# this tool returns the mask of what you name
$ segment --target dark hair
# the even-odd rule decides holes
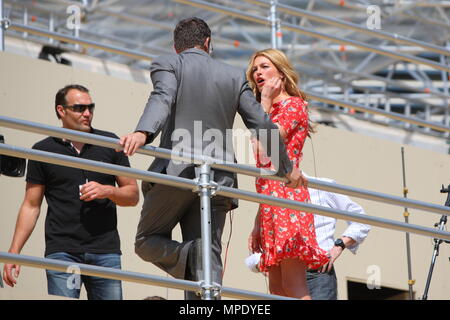
[[[206,22],[201,19],[196,17],[192,17],[180,21],[177,25],[174,30],[174,47],[177,52],[181,52],[187,49],[195,47],[197,45],[203,46],[206,39],[211,37],[211,31],[209,27]]]
[[[82,92],[89,93],[89,90],[85,87],[81,85],[74,84],[68,85],[67,85],[56,93],[55,100],[55,111],[58,118],[60,120],[60,116],[57,110],[57,106],[60,105],[64,105],[67,103],[66,98],[67,93],[71,90],[74,89]]]

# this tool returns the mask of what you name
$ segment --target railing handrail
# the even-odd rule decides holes
[[[326,191],[344,194],[374,201],[381,201],[388,204],[421,210],[438,214],[450,215],[450,208],[421,201],[362,189],[318,180],[319,179],[309,178],[308,183],[309,187]],[[62,128],[4,116],[0,116],[0,126],[51,136],[92,144],[115,149],[122,149],[118,142],[118,139]],[[208,161],[212,168],[229,171],[236,173],[257,177],[261,176],[259,169],[251,166],[215,160],[208,157],[197,156],[193,157],[189,156],[182,157],[174,154],[169,150],[151,146],[144,146],[137,151],[138,153],[166,159],[174,159],[191,162],[193,158],[198,165],[204,161]],[[265,178],[286,182],[288,179],[272,175],[268,176],[264,175]]]
[[[260,294],[253,292],[237,289],[229,289],[218,285],[217,289],[213,289],[211,265],[210,256],[203,256],[202,260],[205,273],[204,281],[197,282],[175,279],[167,279],[151,275],[146,275],[120,270],[89,265],[75,264],[47,259],[9,254],[0,252],[0,261],[56,270],[68,272],[68,267],[76,267],[80,274],[156,285],[165,287],[196,291],[202,289],[202,298],[209,300],[213,297],[213,290],[220,296],[221,294],[241,298],[255,298],[280,299],[281,297]],[[450,232],[425,227],[371,216],[358,214],[301,202],[262,195],[252,192],[216,185],[209,183],[209,174],[202,178],[214,192],[203,194],[205,188],[202,184],[201,198],[202,204],[208,200],[211,195],[229,197],[260,203],[316,213],[321,215],[364,223],[390,229],[434,237],[435,239],[450,240]],[[151,182],[189,189],[193,191],[198,191],[199,185],[198,181],[147,171],[96,161],[44,151],[12,146],[5,144],[0,144],[0,154],[18,157],[91,171],[118,176],[124,176]],[[210,254],[210,241],[207,240],[210,233],[209,218],[209,210],[205,213],[202,208],[202,251]],[[61,128],[52,129],[42,124],[29,131],[53,131],[52,136],[56,131],[63,132],[71,139],[80,140],[80,132]],[[29,129],[31,123],[25,123],[16,119],[1,117],[0,123],[15,123],[14,128],[19,127]],[[202,172],[214,164],[214,160],[204,157],[196,157],[202,161]],[[121,149],[116,138],[112,141],[94,142],[115,149]],[[169,150],[161,149],[163,157],[173,156]],[[92,139],[95,135],[87,133],[82,133],[83,139]],[[220,163],[227,168],[226,164]]]
[[[320,95],[312,91],[308,91],[304,90],[305,94],[310,98],[317,101],[333,105],[338,105],[342,107],[353,109],[357,111],[369,113],[376,115],[380,115],[392,119],[424,127],[433,129],[437,131],[450,133],[450,127],[437,122],[423,120],[416,117],[411,117],[407,116],[397,113],[371,107],[364,106],[353,102],[347,101],[343,101],[331,98],[326,96]]]
[[[78,44],[84,47],[88,47],[102,50],[108,52],[120,55],[129,57],[134,59],[151,61],[157,56],[155,55],[131,49],[129,49],[99,42],[72,36],[31,26],[26,25],[14,22],[12,22],[8,29],[22,32],[26,32],[41,36],[48,37],[61,41],[69,43]]]
[[[0,262],[9,263],[38,268],[48,269],[58,271],[66,272],[69,270],[74,271],[74,268],[77,268],[76,272],[85,275],[105,278],[164,287],[190,291],[196,291],[201,289],[201,281],[193,281],[178,279],[167,278],[162,276],[150,275],[136,272],[97,266],[45,258],[2,252],[0,252]],[[250,291],[225,287],[221,287],[221,295],[237,299],[244,299],[253,298],[257,299],[288,300],[294,300],[296,299],[276,295],[266,294]]]
[[[46,162],[54,164],[66,166],[118,176],[124,176],[141,180],[194,190],[197,188],[197,183],[193,180],[147,171],[96,161],[37,150],[8,145],[9,144],[0,144],[0,154]],[[374,225],[380,227],[434,237],[444,240],[450,240],[450,232],[442,231],[420,226],[372,216],[353,213],[341,210],[334,209],[308,203],[278,198],[232,188],[218,186],[215,195],[237,198],[244,200],[278,206],[309,212],[313,212],[320,215],[349,220]]]

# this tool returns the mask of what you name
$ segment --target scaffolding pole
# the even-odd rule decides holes
[[[273,49],[278,49],[277,34],[277,11],[276,13],[277,8],[278,0],[271,0],[270,3],[270,19],[269,17],[271,28],[271,45]]]
[[[3,52],[5,49],[4,32],[5,34],[5,25],[6,21],[4,19],[4,13],[3,0],[0,0],[0,52]]]
[[[450,66],[444,65],[430,60],[417,57],[410,55],[403,54],[381,49],[378,46],[366,44],[362,42],[354,40],[339,37],[316,31],[313,29],[295,25],[290,23],[282,22],[279,24],[287,30],[307,35],[311,37],[328,40],[337,43],[344,45],[351,45],[366,51],[376,53],[380,55],[386,56],[395,60],[405,61],[421,65],[425,65],[435,69],[450,72]],[[267,24],[267,19],[263,17],[223,6],[198,0],[173,0],[173,1],[212,11],[221,13],[257,23],[262,24]]]
[[[412,279],[412,271],[411,258],[410,241],[410,237],[409,233],[405,233],[406,237],[407,262],[408,274],[409,299],[413,301],[413,285],[415,284],[415,280]],[[401,150],[402,162],[403,184],[403,190],[404,198],[407,198],[408,188],[407,190],[406,183],[405,161],[404,156],[404,147],[402,147]],[[404,208],[404,215],[405,223],[409,223],[409,213],[407,208]]]
[[[141,52],[134,50],[119,47],[98,42],[67,35],[46,30],[34,27],[16,23],[12,23],[9,28],[9,29],[45,37],[49,37],[57,40],[75,44],[80,45],[84,47],[93,48],[120,55],[139,60],[152,60],[157,56],[150,54]]]
[[[397,34],[393,34],[379,30],[371,30],[366,27],[362,27],[356,24],[338,19],[321,15],[313,12],[283,4],[278,4],[277,10],[291,15],[305,18],[344,29],[348,29],[374,37],[388,40],[396,43],[400,43],[409,45],[419,47],[427,51],[434,52],[443,55],[450,55],[450,51],[443,47],[410,38]],[[267,6],[269,5],[268,1],[256,0],[244,0],[247,2],[259,5]]]

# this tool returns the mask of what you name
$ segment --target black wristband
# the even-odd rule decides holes
[[[339,238],[335,240],[334,245],[337,246],[341,247],[344,250],[346,247],[344,241],[340,238]]]

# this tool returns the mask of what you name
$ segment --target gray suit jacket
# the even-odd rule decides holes
[[[203,50],[192,48],[181,53],[161,56],[154,60],[151,66],[151,77],[154,89],[151,93],[144,111],[135,130],[149,132],[147,143],[152,142],[162,129],[160,147],[190,153],[202,154],[231,162],[235,162],[231,131],[236,113],[240,114],[247,128],[255,130],[270,151],[272,143],[276,143],[279,151],[279,158],[278,175],[283,176],[292,170],[292,165],[286,152],[285,145],[277,132],[275,139],[271,138],[270,130],[278,130],[265,113],[261,105],[257,102],[242,70],[214,60]],[[170,175],[194,178],[193,164],[179,163],[164,159],[155,159],[148,170],[155,172],[165,172]],[[235,174],[216,170],[214,179],[218,184],[237,188],[237,180]]]

